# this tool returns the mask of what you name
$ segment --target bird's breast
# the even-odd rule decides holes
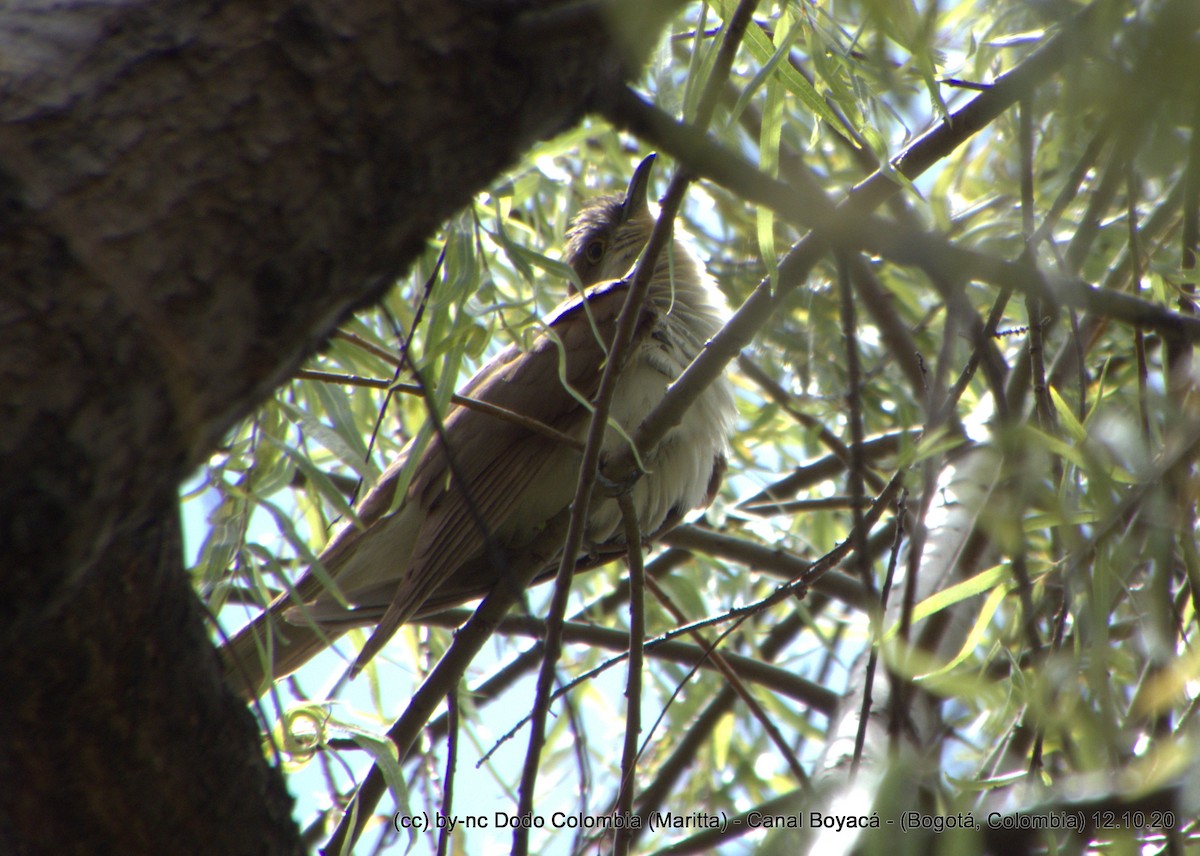
[[[642,533],[649,534],[659,529],[668,518],[677,518],[688,511],[706,505],[716,463],[724,460],[728,435],[735,415],[731,386],[723,376],[708,387],[679,422],[664,438],[651,459],[642,461],[647,473],[634,485],[632,495]],[[708,332],[678,327],[689,319],[664,314],[636,346],[621,375],[613,399],[610,416],[629,436],[659,404],[668,390],[700,350]],[[598,544],[620,539],[621,521],[615,500],[596,498],[589,522],[589,540]],[[611,427],[606,434],[604,450],[607,457],[616,454],[629,440]],[[714,326],[719,328],[719,319],[713,319]]]

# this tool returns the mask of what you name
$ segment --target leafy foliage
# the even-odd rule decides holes
[[[831,846],[812,820],[878,819],[861,840],[871,852],[894,848],[903,812],[972,822],[940,838],[906,837],[913,852],[1033,852],[1067,845],[1178,852],[1196,840],[1195,709],[1200,663],[1192,649],[1200,591],[1195,462],[1200,426],[1192,354],[1200,158],[1195,41],[1199,12],[1191,2],[1004,3],[879,0],[762,3],[737,42],[734,0],[715,0],[683,8],[635,89],[664,113],[694,122],[710,87],[718,103],[709,127],[658,131],[626,103],[535,149],[432,240],[421,263],[311,362],[312,375],[295,379],[232,436],[191,492],[209,516],[193,575],[226,628],[292,585],[369,482],[414,438],[428,439],[427,414],[492,353],[537,331],[537,320],[565,294],[567,275],[558,259],[567,219],[583,197],[622,188],[637,157],[654,147],[697,174],[681,218],[731,305],[770,304],[732,371],[741,411],[725,486],[710,511],[648,552],[648,570],[661,592],[643,606],[648,640],[700,619],[724,619],[646,652],[634,811],[741,818],[723,830],[642,828],[633,839],[639,853],[675,842],[729,853]],[[394,803],[359,848],[434,847],[438,828],[396,831],[388,815],[481,817],[489,825],[454,833],[462,853],[506,845],[513,833],[495,820],[514,811],[539,648],[528,638],[538,621],[506,625],[468,674],[450,711],[430,723],[419,751],[397,763],[378,740],[453,638],[446,625],[409,625],[355,686],[334,683],[364,638],[353,633],[261,702],[268,751],[283,751],[318,839],[371,763],[383,762]],[[554,820],[611,815],[621,783],[622,685],[629,619],[623,563],[576,577],[554,715],[540,765],[532,842],[538,852],[591,852],[606,835]],[[754,828],[745,812],[799,819],[801,832]],[[1031,821],[1082,817],[1087,831],[1029,832]],[[790,205],[743,179],[743,162],[775,181]],[[526,614],[542,617],[550,589],[529,591]],[[299,745],[269,725],[281,717],[305,730]],[[703,134],[726,153],[717,162],[691,142]],[[419,384],[425,396],[386,391],[394,380]],[[733,679],[705,651],[717,641]],[[790,597],[771,595],[812,568]],[[739,44],[727,73],[718,52]]]

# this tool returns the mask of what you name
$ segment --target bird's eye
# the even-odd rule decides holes
[[[590,242],[585,249],[585,258],[589,263],[596,264],[602,259],[605,251],[605,241],[597,239]]]

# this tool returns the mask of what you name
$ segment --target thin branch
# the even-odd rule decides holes
[[[745,376],[753,382],[800,424],[817,432],[818,439],[849,468],[851,464],[851,453],[849,448],[819,420],[799,409],[792,395],[785,390],[768,375],[749,355],[743,353],[738,356],[738,365]],[[881,490],[883,485],[882,479],[875,473],[869,469],[864,472],[864,476],[870,483],[873,490]],[[753,501],[745,501],[739,507],[752,512]]]
[[[388,732],[388,737],[396,746],[401,760],[406,756],[443,698],[459,682],[469,666],[537,572],[557,553],[566,530],[566,513],[561,513],[548,523],[527,553],[508,562],[507,577],[487,595],[479,607],[456,633],[450,646],[412,697],[406,709]],[[344,843],[357,839],[386,788],[382,772],[375,765],[359,787],[324,852],[341,853]]]
[[[707,640],[698,629],[693,629],[690,634],[708,658],[728,681],[728,685],[745,705],[764,730],[788,766],[797,782],[806,790],[811,790],[810,779],[777,726],[751,693],[730,663],[718,648],[719,640]],[[657,599],[677,621],[685,622],[685,615],[657,583],[651,582],[650,586]]]
[[[446,817],[454,817],[453,796],[458,750],[459,730],[459,710],[457,688],[453,688],[446,696],[448,732],[447,739],[447,752],[442,804],[442,815]],[[437,856],[444,856],[448,853],[451,833],[448,827],[442,826],[439,831],[437,846]]]
[[[712,733],[720,722],[733,708],[738,695],[726,686],[691,723],[670,749],[669,753],[659,766],[652,781],[643,788],[639,798],[638,813],[644,817],[659,809],[671,796],[676,782],[690,764],[694,762],[697,752],[711,739]],[[760,658],[765,661],[774,661],[809,625],[808,618],[797,609],[770,628],[760,648]],[[816,675],[816,683],[823,684],[828,673],[823,670]],[[639,835],[649,829],[645,826],[635,834],[635,842]],[[825,663],[831,662],[831,657],[825,657]]]
[[[758,513],[764,513],[769,505],[786,497],[794,496],[803,490],[835,477],[851,465],[849,448],[829,432],[834,442],[832,455],[825,456],[797,467],[794,471],[739,503],[738,508],[747,511],[754,507]],[[873,462],[899,453],[906,442],[918,439],[920,432],[913,430],[902,430],[876,436],[866,440],[860,452],[864,460]],[[872,490],[881,490],[883,485],[871,479]]]
[[[546,437],[566,447],[582,451],[583,443],[577,439],[541,422],[518,413],[481,400],[455,393],[449,398],[452,403],[505,421]],[[296,378],[400,392],[417,395],[423,395],[422,387],[418,384],[367,378],[342,374],[310,370],[301,370],[295,373]]]
[[[534,788],[537,778],[556,667],[562,648],[561,632],[576,558],[580,550],[598,468],[600,454],[618,378],[631,347],[636,323],[658,258],[666,243],[690,178],[682,171],[676,173],[661,204],[661,212],[631,279],[628,295],[620,315],[599,388],[586,440],[577,488],[571,506],[571,512],[548,616],[543,660],[537,681],[529,745],[526,754],[518,796],[517,817],[532,816]],[[519,823],[513,834],[513,851],[516,856],[526,856],[529,845],[529,829]]]
[[[384,390],[393,387],[394,382],[390,380],[363,377],[356,375],[305,369],[295,371],[293,378],[301,380],[310,380],[339,385]]]
[[[689,405],[714,381],[770,317],[777,301],[802,282],[823,251],[826,239],[842,236],[841,245],[863,247],[901,261],[920,265],[924,255],[936,247],[929,239],[905,247],[917,233],[865,216],[900,189],[890,176],[880,171],[854,188],[835,214],[824,199],[775,182],[745,163],[743,159],[673,120],[627,91],[605,111],[611,122],[655,143],[718,184],[735,189],[749,201],[767,205],[791,221],[814,228],[814,232],[794,246],[779,268],[779,293],[772,295],[769,280],[762,283],[676,382],[634,435],[638,450],[651,448],[679,421]],[[892,167],[911,180],[988,124],[1021,97],[1057,71],[1071,53],[1070,45],[1097,12],[1094,3],[1064,25],[1060,32],[947,120],[918,139],[892,162]],[[1200,338],[1200,326],[1143,300],[1130,302],[1117,295],[1098,294],[1083,282],[1025,282],[1026,271],[955,247],[955,258],[942,260],[966,274],[1024,291],[1032,288],[1054,292],[1062,301],[1114,315],[1130,323],[1169,328],[1191,338]],[[625,453],[614,471],[633,472],[633,456]]]
[[[933,477],[933,468],[931,464],[926,469],[925,487],[921,495],[921,515],[915,522],[915,531],[911,534],[908,552],[911,558],[907,571],[902,601],[900,605],[897,638],[907,648],[910,638],[916,598],[918,572],[927,532],[925,514],[933,492],[928,486]],[[904,526],[907,515],[908,492],[905,488],[897,499],[897,526],[881,593],[881,601],[887,604],[894,579],[905,534]],[[899,724],[894,721],[890,729],[894,734]],[[869,703],[862,708],[864,714],[869,711]],[[892,712],[898,715],[900,709],[897,705]],[[861,748],[856,746],[856,753],[861,755]]]
[[[661,540],[672,546],[701,552],[714,557],[735,561],[755,569],[765,571],[786,579],[795,579],[811,570],[813,565],[778,547],[770,547],[733,536],[691,525],[682,525],[665,534]],[[830,571],[813,582],[813,588],[856,608],[862,608],[866,596],[862,583],[843,573]]]
[[[334,331],[333,337],[350,343],[382,360],[395,368],[400,368],[404,362],[392,352],[375,344],[358,335],[342,329]],[[419,323],[420,315],[420,307],[416,319]],[[440,255],[437,266],[441,265],[442,259]]]
[[[1131,160],[1127,170],[1127,206],[1128,252],[1131,265],[1132,289],[1135,293],[1142,293],[1143,266],[1139,243],[1137,210],[1138,188],[1136,172]],[[1148,385],[1149,377],[1144,332],[1139,328],[1134,331],[1134,347],[1137,369],[1139,422],[1141,426],[1143,441],[1148,443],[1151,438],[1149,416]]]
[[[850,496],[855,500],[849,540],[854,544],[854,563],[851,573],[862,581],[866,594],[867,610],[872,638],[868,667],[868,680],[862,694],[863,707],[850,768],[851,778],[856,775],[861,761],[874,675],[883,633],[884,604],[878,597],[869,559],[866,553],[866,536],[862,500],[866,498],[862,474],[865,466],[861,451],[865,441],[863,426],[861,391],[861,371],[859,361],[856,310],[847,257],[845,251],[836,253],[840,315],[847,376],[845,393],[852,444],[851,464],[846,475]],[[891,676],[898,691],[900,677]]]
[[[582,539],[613,394],[633,337],[634,327],[659,255],[672,231],[677,212],[692,178],[689,170],[679,169],[674,176],[661,203],[660,215],[637,267],[621,314],[600,386],[588,434],[562,560],[556,579],[547,629],[545,656],[538,680],[534,709],[534,719],[519,792],[518,817],[532,813],[533,788],[539,766],[553,673],[560,651],[559,633],[565,611],[573,562]],[[729,74],[739,44],[758,0],[741,0],[730,19],[697,111],[696,127],[707,128],[722,84]],[[514,833],[514,855],[523,856],[528,852],[529,829],[519,826]]]
[[[621,774],[616,807],[618,817],[631,817],[634,798],[639,741],[641,729],[642,681],[645,633],[645,606],[644,602],[646,579],[642,562],[642,536],[638,522],[636,509],[629,493],[622,493],[617,499],[624,525],[626,542],[629,546],[630,618],[626,695],[626,721],[621,763]],[[632,841],[632,824],[620,824],[617,828],[613,851],[620,856],[628,855]]]
[[[1159,201],[1140,229],[1140,237],[1148,257],[1153,257],[1177,222],[1184,197],[1183,181],[1174,183],[1165,197]],[[1070,344],[1061,351],[1055,361],[1049,381],[1054,386],[1061,386],[1066,373],[1074,369],[1080,374],[1084,374],[1083,357],[1099,340],[1100,334],[1108,326],[1109,318],[1091,313],[1082,318],[1080,338],[1086,345]],[[1114,264],[1110,266],[1100,284],[1101,291],[1116,291],[1132,287],[1132,261],[1129,254],[1129,247],[1125,245]]]
[[[897,365],[904,374],[917,398],[921,400],[926,380],[919,361],[920,350],[909,329],[895,308],[895,302],[892,296],[879,280],[866,260],[857,254],[847,254],[846,261],[849,266],[852,284],[862,300],[862,304],[879,330],[882,338]]]
[[[726,653],[727,663],[741,680],[753,682],[786,698],[790,698],[824,714],[833,713],[838,703],[838,695],[825,687],[796,675],[787,669],[772,666],[755,658]],[[690,623],[645,641],[644,649],[647,656],[667,662],[713,669],[719,668],[708,657],[709,649],[684,641],[680,637],[692,635],[697,629],[729,623],[762,611],[759,607],[765,600],[753,605],[730,610],[718,616]],[[579,685],[628,660],[628,634],[618,630],[567,621],[564,625],[564,642],[616,652],[616,656],[573,678],[555,691],[552,698],[557,700]],[[504,619],[497,628],[498,632],[539,638],[545,633],[544,621],[535,618],[510,616]],[[511,737],[532,717],[530,713],[519,720],[505,737]],[[782,599],[777,591],[770,600],[770,606]],[[488,752],[488,756],[498,748],[502,740]],[[452,613],[446,613],[442,620],[448,619]]]
[[[1200,246],[1200,92],[1193,103],[1188,155],[1183,182],[1184,186],[1183,223],[1180,237],[1181,245],[1181,265],[1183,273],[1178,304],[1181,312],[1191,315],[1196,313],[1196,285],[1197,251]],[[1172,393],[1180,398],[1192,394],[1194,384],[1189,376],[1192,359],[1190,343],[1181,342],[1175,337],[1167,337],[1166,363],[1169,373],[1168,382]]]
[[[1105,145],[1111,137],[1111,122],[1106,124],[1092,137],[1083,153],[1075,163],[1039,226],[1029,239],[1030,248],[1034,250],[1054,232],[1067,208],[1076,197],[1088,173],[1092,169]]]
[[[853,288],[850,282],[849,266],[844,253],[838,253],[838,284],[840,299],[840,316],[845,353],[847,379],[845,392],[851,441],[850,447],[850,465],[847,472],[848,491],[852,501],[853,523],[850,536],[854,546],[854,574],[861,579],[870,599],[874,599],[875,587],[866,548],[866,533],[862,530],[863,512],[866,501],[864,474],[866,467],[862,451],[865,444],[861,393],[862,389],[862,376],[858,349],[857,318]]]

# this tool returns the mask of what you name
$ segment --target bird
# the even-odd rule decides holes
[[[502,575],[497,555],[515,555],[572,502],[582,457],[581,446],[457,403],[446,411],[441,430],[421,453],[403,497],[397,504],[396,491],[412,447],[403,451],[356,507],[355,520],[344,522],[318,557],[323,575],[311,570],[222,646],[222,661],[230,685],[248,699],[259,696],[273,681],[295,671],[348,628],[388,620],[368,643],[374,653],[403,622],[486,596]],[[459,395],[509,410],[582,442],[592,415],[586,403],[595,396],[636,262],[656,222],[648,198],[653,153],[639,163],[624,193],[603,195],[585,203],[568,227],[563,258],[583,288],[567,285],[568,297],[544,318],[540,333],[526,349],[512,344],[481,368],[461,390]],[[677,236],[660,255],[653,270],[628,359],[617,381],[601,458],[614,455],[728,318],[724,299],[688,241]],[[645,472],[629,489],[644,541],[656,538],[680,522],[688,512],[711,504],[723,477],[736,411],[731,382],[722,374],[695,402],[687,415],[643,462]],[[590,507],[579,565],[595,564],[626,552],[621,514],[613,496],[597,496]],[[536,582],[552,577],[560,559],[538,573]],[[340,598],[319,580],[333,580]]]

